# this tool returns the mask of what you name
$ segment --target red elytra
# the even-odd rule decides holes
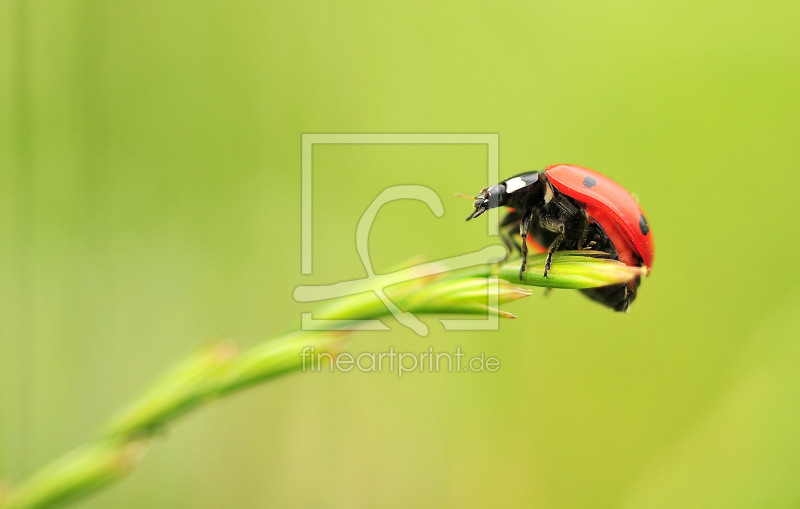
[[[605,176],[592,170],[578,166],[561,164],[545,167],[545,173],[548,179],[558,191],[586,205],[587,214],[601,226],[618,251],[620,261],[628,265],[638,265],[634,252],[639,256],[649,271],[652,266],[654,254],[653,235],[639,206],[633,196],[617,183]]]

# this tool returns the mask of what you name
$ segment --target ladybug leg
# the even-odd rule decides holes
[[[507,257],[515,251],[519,251],[521,254],[521,247],[514,242],[513,237],[510,229],[505,229],[501,231],[500,236],[504,243],[508,252]],[[515,225],[512,229],[516,229]]]
[[[548,250],[547,256],[544,269],[544,277],[548,279],[548,273],[551,267],[552,254],[556,251],[558,247],[565,237],[565,233],[563,224],[559,233],[550,246]]]
[[[584,208],[581,212],[581,218],[580,233],[577,245],[578,250],[590,249],[594,246],[594,241],[590,242],[587,246],[586,243],[590,227],[589,218],[587,213]]]
[[[548,230],[557,233],[557,235],[548,249],[544,270],[544,277],[548,278],[548,273],[551,267],[552,254],[557,250],[559,246],[566,236],[565,231],[565,226],[563,221],[550,217],[541,217],[540,222],[543,227]]]
[[[509,256],[515,251],[522,253],[521,247],[515,242],[513,232],[519,228],[518,223],[522,220],[520,215],[516,210],[507,214],[500,225],[500,236],[506,246]]]
[[[530,230],[533,216],[532,212],[530,210],[525,212],[521,221],[520,226],[521,247],[522,261],[520,272],[520,280],[523,280],[523,275],[526,270],[528,249],[527,241],[527,237]]]

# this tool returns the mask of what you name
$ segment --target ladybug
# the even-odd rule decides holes
[[[547,254],[544,270],[545,278],[550,270],[552,254],[558,249],[569,250],[589,249],[605,252],[611,258],[632,266],[643,266],[650,270],[654,255],[653,236],[648,223],[635,198],[621,186],[609,178],[592,170],[574,165],[559,164],[546,167],[542,172],[522,173],[481,191],[474,201],[475,210],[466,218],[469,220],[479,216],[489,209],[504,206],[510,210],[501,223],[503,238],[509,249],[518,249],[522,255],[520,279],[525,272],[529,247]],[[626,311],[635,298],[640,281],[638,276],[625,283],[581,290],[588,297],[618,311]],[[518,229],[522,245],[514,243],[512,232]]]

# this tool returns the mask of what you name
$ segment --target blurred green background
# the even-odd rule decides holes
[[[527,506],[545,508],[622,507],[800,507],[800,279],[791,264],[797,252],[800,85],[800,3],[775,0],[760,2],[421,2],[4,1],[0,3],[0,475],[14,483],[90,437],[106,419],[181,356],[206,341],[226,337],[249,342],[277,334],[313,306],[292,301],[294,287],[364,277],[355,248],[355,225],[366,206],[385,186],[422,183],[440,193],[447,213],[437,219],[420,203],[396,202],[381,210],[369,243],[379,273],[419,253],[438,260],[494,244],[484,221],[464,223],[471,205],[452,193],[474,194],[486,185],[486,148],[476,145],[420,146],[319,146],[314,149],[314,276],[300,275],[301,133],[499,133],[501,178],[561,161],[588,166],[610,175],[638,196],[656,236],[656,264],[628,315],[615,314],[572,292],[540,293],[505,307],[520,317],[491,332],[446,332],[430,317],[431,335],[421,338],[388,320],[394,331],[355,336],[353,350],[453,351],[497,356],[499,372],[474,374],[294,374],[204,408],[169,430],[130,479],[82,503],[79,507],[284,507]]]

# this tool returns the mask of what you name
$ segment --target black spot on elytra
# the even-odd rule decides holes
[[[586,176],[583,181],[583,185],[588,188],[594,187],[597,183],[596,179],[590,176]]]
[[[646,219],[643,214],[640,214],[639,224],[640,228],[641,231],[643,235],[647,235],[649,232],[649,226]]]

